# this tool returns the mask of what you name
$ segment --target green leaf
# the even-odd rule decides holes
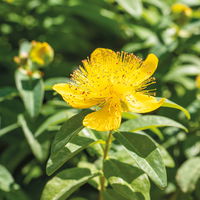
[[[142,4],[141,0],[116,0],[121,7],[125,9],[128,13],[134,17],[135,17],[139,18],[137,17],[141,16],[142,12]]]
[[[22,128],[25,136],[30,147],[32,151],[32,152],[39,161],[42,161],[43,159],[43,153],[42,148],[40,144],[36,139],[33,134],[24,116],[25,115],[20,114],[18,117],[18,121]]]
[[[23,101],[25,107],[28,113],[32,118],[36,117],[39,113],[42,105],[44,94],[44,88],[42,79],[31,77],[30,77],[26,75],[18,69],[15,74],[15,79],[17,88]]]
[[[189,158],[197,156],[199,153],[200,155],[200,136],[198,135],[192,135],[186,139],[183,144],[184,153],[187,158]]]
[[[0,88],[0,102],[6,99],[16,96],[18,92],[17,91],[15,88],[9,87],[2,87],[4,88]]]
[[[154,181],[156,185],[162,188],[166,187],[167,183],[167,181],[166,170],[159,150],[157,147],[155,142],[147,135],[143,133],[118,132],[114,132],[114,137],[123,145],[130,155],[137,163],[142,170]]]
[[[142,170],[129,164],[124,163],[117,160],[111,159],[110,160],[106,160],[104,163],[104,173],[106,177],[115,191],[120,194],[124,197],[128,199],[143,200],[150,200],[149,191],[150,193],[150,183],[147,176],[146,175]]]
[[[71,139],[73,139],[83,128],[82,121],[87,114],[91,112],[90,110],[85,110],[74,116],[65,122],[62,126],[60,130],[56,135],[52,144],[50,157],[48,161],[47,168],[46,170],[48,175],[50,175],[53,173],[60,167],[69,159],[85,148],[87,148],[85,147],[94,141],[90,139],[85,139],[82,143],[79,139],[77,142]],[[70,142],[72,141],[72,143],[68,144]],[[72,154],[69,152],[73,152]],[[69,145],[66,147],[67,144]]]
[[[6,192],[2,194],[6,195],[5,196],[5,199],[12,200],[12,199],[19,200],[26,200],[28,199],[26,195],[24,193],[20,188],[20,186],[16,183],[15,182],[12,176],[8,170],[2,165],[0,165],[0,191]]]
[[[103,194],[105,199],[108,200],[129,200],[129,199],[122,196],[114,190],[110,189],[108,189],[103,193],[105,194]]]
[[[142,116],[135,119],[131,119],[126,121],[127,122],[122,123],[122,124],[119,130],[122,131],[133,131],[131,132],[142,130],[158,127],[171,126],[172,126],[183,129],[186,131],[188,130],[184,127],[184,126],[177,122],[169,118],[161,116],[145,115],[146,116]]]
[[[28,55],[31,48],[31,43],[27,41],[23,41],[20,45],[19,54],[22,56]]]
[[[182,111],[189,120],[190,118],[190,114],[186,109],[179,105],[170,100],[166,99],[164,103],[163,102],[162,107],[165,107],[174,108]],[[158,100],[160,99],[158,98],[157,98]]]
[[[74,113],[75,112],[70,112],[71,110],[69,109],[67,110],[61,111],[56,113],[48,118],[40,125],[35,133],[36,138],[37,137],[41,134],[47,129],[51,126],[53,125],[60,124],[62,122],[63,122],[71,117]]]
[[[96,135],[97,131],[96,132],[93,130],[86,128],[85,128],[81,131],[80,135],[86,137],[88,137],[94,140],[95,141],[96,141],[95,143],[89,146],[89,148],[87,148],[88,152],[93,154],[90,155],[92,155],[96,154],[98,156],[103,156],[104,151],[102,150],[104,150],[102,146],[102,144],[105,144],[105,140],[101,138],[98,138],[98,135]]]
[[[68,78],[64,77],[57,77],[53,78],[50,78],[45,81],[44,84],[46,90],[52,90],[53,85],[59,83],[66,83],[70,80]]]
[[[94,174],[98,172],[99,172],[97,164],[95,163],[96,162],[92,163],[85,161],[81,161],[79,162],[77,167],[81,168],[85,168],[90,169],[90,171]],[[94,187],[95,189],[99,189],[101,187],[100,185],[100,181],[99,177],[95,177],[91,179],[88,183]]]
[[[160,151],[160,153],[162,157],[164,163],[166,167],[172,168],[175,167],[175,163],[173,159],[168,152],[164,147],[158,144],[158,147]]]
[[[194,191],[198,180],[199,180],[200,176],[200,157],[194,157],[184,162],[180,168],[178,170],[176,178],[178,184],[181,189],[184,193],[186,193]]]
[[[66,162],[73,157],[83,150],[95,141],[89,138],[84,137],[80,136],[76,136],[70,140],[62,149],[57,152],[59,153],[52,154],[49,159],[47,163],[47,174],[49,175],[56,171],[58,169]]]
[[[0,129],[0,137],[6,134],[7,133],[12,131],[19,127],[19,124],[17,123],[13,123],[15,124],[12,124],[3,128],[4,129]]]
[[[0,190],[7,191],[7,192],[11,190],[12,185],[14,184],[14,180],[11,174],[10,173],[4,166],[0,165]]]
[[[89,180],[98,175],[100,175],[98,173],[94,174],[91,173],[89,169],[83,168],[70,168],[72,169],[67,169],[57,174],[57,175],[47,182],[42,193],[41,200],[64,200],[68,197],[75,191],[84,184],[88,182]]]

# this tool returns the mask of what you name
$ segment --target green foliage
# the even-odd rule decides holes
[[[200,46],[199,37],[200,23],[199,0],[168,1],[160,0],[50,0],[2,0],[0,4],[0,69],[0,168],[0,200],[33,200],[37,199],[48,200],[54,199],[87,200],[98,199],[99,191],[103,180],[105,188],[101,195],[106,200],[199,200],[200,176],[200,91],[197,85],[196,77],[200,74]],[[106,159],[102,160],[105,150],[108,133],[91,130],[83,127],[82,118],[92,111],[86,110],[81,111],[71,108],[52,91],[52,86],[57,83],[69,81],[69,75],[96,47],[102,47],[130,52],[145,58],[148,53],[154,53],[159,57],[159,63],[156,75],[157,96],[167,98],[161,108],[149,114],[141,115],[133,113],[123,113],[122,125],[118,131],[113,132],[110,138],[110,147]],[[53,47],[55,54],[53,62],[42,68],[33,63],[29,56],[33,40],[47,42]],[[192,15],[178,21],[176,14],[172,12],[171,7],[176,2],[181,2],[192,8]]]
[[[30,77],[26,75],[25,75],[19,70],[17,70],[16,73],[16,78],[15,76],[16,84],[17,88],[21,96],[24,103],[26,109],[28,113],[32,118],[36,117],[39,113],[42,105],[44,94],[44,88],[42,79],[38,78]]]
[[[65,199],[72,193],[84,184],[86,183],[92,178],[98,175],[99,174],[92,174],[89,169],[81,168],[71,168],[73,169],[68,169],[64,170],[59,173],[48,182],[47,183],[42,194],[41,200],[53,200],[51,199],[59,200],[63,200]]]
[[[177,177],[176,178],[179,185],[182,191],[186,193],[194,191],[196,187],[197,181],[199,180],[200,176],[200,158],[198,157],[193,157],[185,162],[179,169],[177,173]]]
[[[162,188],[166,187],[167,183],[167,180],[165,168],[162,158],[158,149],[156,145],[152,139],[147,135],[143,133],[136,133],[132,134],[127,132],[121,132],[119,133],[115,133],[114,135],[119,142],[124,146],[132,158],[136,161],[139,166],[158,186]]]

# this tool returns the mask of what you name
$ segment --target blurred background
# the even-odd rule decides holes
[[[159,59],[159,66],[155,75],[156,79],[157,96],[165,97],[188,109],[191,115],[191,120],[187,120],[183,115],[176,110],[163,108],[155,113],[172,118],[184,124],[189,130],[188,134],[175,128],[161,128],[163,138],[149,133],[168,150],[171,156],[168,172],[168,187],[164,191],[159,189],[152,184],[151,189],[152,200],[200,200],[200,163],[199,159],[200,153],[200,0],[184,0],[180,1],[172,0],[28,0],[0,0],[0,133],[0,200],[39,199],[44,185],[49,178],[45,175],[45,166],[48,156],[49,148],[54,132],[46,128],[39,142],[44,149],[45,153],[43,160],[39,161],[35,157],[25,138],[21,129],[16,123],[18,114],[25,111],[16,89],[14,76],[17,66],[14,62],[13,57],[18,55],[20,45],[25,41],[35,41],[47,42],[51,45],[55,52],[54,60],[49,66],[42,69],[44,74],[43,78],[45,82],[45,93],[44,104],[40,114],[37,119],[32,125],[33,132],[43,122],[54,113],[64,109],[64,105],[58,104],[51,100],[59,97],[53,96],[53,92],[50,88],[52,84],[69,76],[73,69],[77,67],[94,49],[99,47],[108,48],[118,51],[132,52],[138,56],[145,58],[149,52],[157,55]],[[89,199],[95,200],[96,191],[90,185],[86,185],[76,194]],[[85,152],[72,159],[65,167],[76,166],[79,158],[90,155]],[[184,177],[180,181],[190,180],[188,187],[177,179],[177,174]],[[182,172],[181,167],[192,159],[186,171]]]

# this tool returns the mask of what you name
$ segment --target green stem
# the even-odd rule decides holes
[[[106,142],[104,150],[103,161],[102,166],[103,168],[103,164],[106,159],[107,159],[110,146],[110,145],[112,141],[112,131],[110,131],[107,139]],[[103,193],[105,189],[105,177],[103,173],[100,177],[100,187],[99,200],[104,200]]]

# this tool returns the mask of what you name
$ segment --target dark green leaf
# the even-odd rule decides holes
[[[47,165],[47,174],[49,175],[56,171],[58,169],[66,162],[71,158],[83,150],[95,141],[92,139],[80,136],[76,136],[70,140],[64,147],[55,154],[52,154],[49,159]]]
[[[47,165],[47,174],[50,175],[53,173],[60,167],[69,159],[85,148],[86,148],[86,146],[93,142],[93,140],[86,138],[83,142],[79,141],[79,142],[74,141],[70,144],[68,144],[79,132],[84,128],[82,124],[82,122],[85,116],[86,115],[92,111],[86,110],[85,110],[80,113],[74,116],[65,122],[58,133],[56,135],[52,145],[50,158]],[[73,151],[73,154],[69,153],[73,150],[71,149],[69,148],[74,148],[73,146],[77,145],[75,149]],[[66,147],[67,143],[69,147]]]
[[[0,102],[6,99],[17,95],[17,93],[18,93],[16,89],[11,87],[2,87],[4,88],[0,88]]]
[[[107,189],[104,193],[104,198],[107,200],[129,200],[129,199],[122,196],[114,190],[110,189]]]

